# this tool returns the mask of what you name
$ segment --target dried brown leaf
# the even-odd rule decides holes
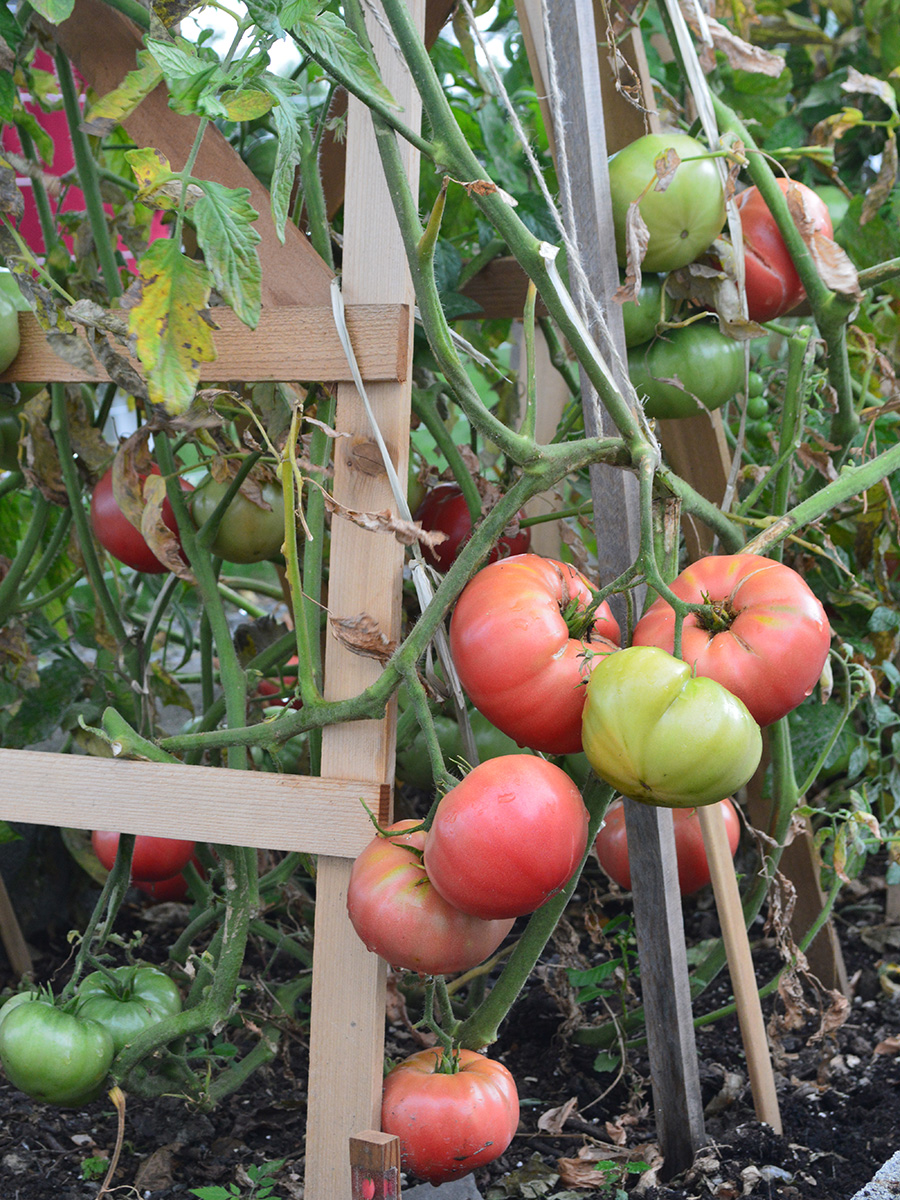
[[[649,1169],[644,1175],[644,1180],[651,1171],[658,1170],[662,1163],[662,1157],[657,1146],[651,1142],[629,1148],[600,1143],[580,1147],[576,1158],[562,1158],[557,1160],[557,1168],[560,1174],[560,1182],[567,1187],[583,1187],[597,1190],[599,1178],[597,1163],[607,1163],[625,1165],[629,1163],[646,1163]]]
[[[161,476],[151,474],[144,480],[143,491],[144,506],[140,522],[140,530],[150,549],[169,571],[187,582],[194,582],[194,577],[183,557],[178,536],[164,523],[162,514],[163,504],[166,498],[166,482]]]
[[[577,1112],[578,1098],[573,1096],[562,1105],[546,1111],[538,1118],[537,1127],[541,1131],[552,1134],[559,1134],[569,1117]]]
[[[641,265],[645,257],[650,237],[649,230],[640,212],[638,202],[634,201],[628,207],[625,223],[626,283],[636,291],[640,290],[642,277]]]
[[[893,113],[897,112],[897,104],[894,91],[890,83],[875,76],[864,73],[851,66],[848,71],[846,80],[841,84],[841,90],[851,94],[866,94],[873,95],[881,99]]]
[[[890,1055],[895,1055],[900,1053],[900,1035],[894,1035],[883,1040],[874,1047],[873,1054],[877,1056]]]
[[[375,513],[352,510],[342,505],[331,496],[325,494],[325,507],[331,512],[370,532],[383,533],[390,533],[403,545],[411,545],[416,542],[429,546],[438,545],[446,539],[446,535],[437,531],[431,532],[423,530],[419,522],[408,522],[396,516],[388,510]]]
[[[396,649],[397,643],[389,638],[383,633],[375,619],[364,613],[353,617],[339,618],[331,617],[330,622],[334,635],[341,644],[354,653],[386,663]]]
[[[776,78],[782,74],[785,68],[784,57],[748,43],[712,17],[707,16],[707,23],[715,48],[723,53],[731,66],[744,71]]]
[[[827,993],[829,1000],[827,1008],[823,1011],[819,1029],[810,1037],[809,1042],[813,1044],[833,1035],[847,1020],[850,1014],[850,1003],[847,997],[834,989]]]
[[[134,1187],[139,1194],[164,1190],[172,1186],[174,1181],[175,1155],[181,1147],[181,1143],[173,1143],[156,1148],[148,1157],[141,1162],[135,1174]]]
[[[881,164],[877,178],[866,193],[860,217],[860,225],[866,224],[889,198],[893,190],[898,175],[898,152],[895,132],[891,132],[884,144]]]
[[[802,442],[797,449],[797,457],[802,466],[815,469],[828,480],[835,480],[838,476],[838,472],[831,457],[826,451],[814,449],[808,442]]]
[[[673,181],[681,161],[680,157],[672,147],[668,147],[657,156],[654,162],[654,169],[656,178],[652,189],[658,192],[664,192]]]

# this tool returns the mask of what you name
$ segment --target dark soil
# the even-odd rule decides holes
[[[880,987],[878,966],[891,942],[884,923],[884,884],[877,876],[854,888],[837,914],[841,943],[854,988],[843,1025],[818,1037],[830,1000],[807,981],[801,989],[805,1010],[787,993],[764,1000],[766,1020],[775,1018],[773,1052],[784,1136],[755,1121],[737,1022],[729,1016],[697,1030],[697,1045],[707,1138],[691,1169],[669,1180],[658,1156],[648,1062],[642,1048],[631,1049],[619,1075],[594,1071],[595,1050],[574,1043],[571,1030],[602,1020],[605,1011],[598,1001],[579,1007],[565,968],[591,966],[606,954],[598,911],[606,916],[627,907],[627,898],[611,897],[598,869],[588,873],[581,902],[576,902],[493,1049],[517,1078],[523,1106],[519,1134],[503,1157],[473,1177],[483,1197],[641,1196],[648,1200],[725,1200],[745,1196],[791,1200],[848,1200],[900,1146],[900,1004]],[[192,1189],[217,1185],[235,1196],[252,1196],[247,1169],[281,1160],[271,1200],[302,1198],[307,1029],[300,1020],[286,1030],[279,1057],[211,1111],[200,1111],[175,1096],[152,1101],[128,1097],[123,1154],[113,1183],[115,1195],[157,1200],[190,1195]],[[0,1200],[85,1200],[98,1195],[104,1162],[116,1144],[117,1116],[105,1097],[82,1109],[64,1110],[35,1103],[0,1078]],[[161,962],[188,909],[182,906],[149,907],[136,897],[121,920],[146,936],[142,956]],[[65,980],[69,948],[63,927],[29,935],[40,979]],[[711,895],[684,902],[688,948],[717,932]],[[388,1054],[402,1058],[420,1046],[396,1003],[387,1028]],[[781,962],[769,934],[758,924],[752,932],[759,981],[773,977]],[[694,1005],[698,1015],[728,1002],[730,991],[725,973]],[[248,980],[265,970],[272,983],[272,950],[261,946],[247,958]],[[546,1114],[573,1101],[568,1118],[555,1124]],[[14,985],[0,956],[0,987]],[[291,978],[291,964],[278,962],[284,980]]]

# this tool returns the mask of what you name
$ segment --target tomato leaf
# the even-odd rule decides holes
[[[38,14],[53,24],[59,24],[70,17],[74,7],[74,0],[35,0],[31,6]]]
[[[300,44],[324,69],[340,81],[347,80],[360,90],[368,92],[395,109],[400,108],[381,80],[375,63],[354,34],[337,15],[327,11],[316,13],[306,9],[293,23],[291,31]]]
[[[205,315],[211,289],[209,274],[204,266],[185,257],[172,239],[158,239],[150,245],[140,264],[140,298],[130,315],[129,329],[137,338],[136,352],[147,374],[150,402],[161,406],[171,415],[178,415],[190,406],[199,378],[200,362],[213,362],[216,356],[212,336],[212,325]]]
[[[162,79],[162,73],[158,64],[147,50],[139,50],[137,56],[139,67],[129,72],[118,86],[94,103],[87,115],[84,127],[87,133],[104,134],[116,123],[128,116],[154,89]]]
[[[202,186],[203,194],[193,207],[191,216],[207,268],[217,289],[243,322],[254,329],[259,321],[261,299],[261,267],[255,247],[260,240],[260,233],[252,226],[259,216],[249,202],[249,189],[232,189],[211,181],[203,181]]]
[[[169,91],[169,105],[175,112],[186,115],[199,114],[210,118],[227,117],[227,109],[215,94],[216,89],[225,83],[227,76],[218,63],[210,63],[200,58],[193,46],[184,40],[174,43],[148,38],[147,47],[161,70]]]

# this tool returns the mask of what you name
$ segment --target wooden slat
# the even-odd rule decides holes
[[[351,1171],[351,1200],[400,1200],[400,1138],[375,1130],[366,1130],[351,1138],[349,1146],[349,1156]]]
[[[303,850],[309,853],[356,856],[374,833],[363,802],[376,812],[384,805],[385,789],[378,782],[230,771],[222,768],[129,761],[35,751],[0,749],[0,773],[3,779],[0,819],[15,822],[182,838],[278,850]]]
[[[198,179],[211,179],[230,187],[249,188],[251,205],[261,214],[256,226],[262,238],[257,248],[262,268],[262,296],[264,305],[285,304],[328,305],[331,272],[300,229],[288,221],[283,244],[279,239],[270,215],[270,197],[267,189],[260,183],[213,124],[208,125],[192,172]],[[102,96],[117,86],[129,71],[137,66],[136,54],[142,43],[141,31],[127,18],[100,0],[76,0],[71,18],[49,31],[93,89]],[[174,171],[183,169],[194,142],[199,123],[196,117],[178,114],[169,108],[165,86],[161,85],[121,122],[138,146],[157,148],[168,158]]]
[[[347,1140],[360,1130],[379,1127],[385,1020],[385,963],[365,949],[346,916],[346,891],[351,865],[347,860],[321,857],[318,863],[312,993],[305,1192],[314,1200],[344,1200],[351,1192]],[[347,303],[411,303],[412,290],[404,251],[367,109],[351,99],[348,124],[343,287]],[[388,637],[399,636],[403,549],[392,538],[370,534],[348,522],[334,523],[328,609],[334,617],[372,616]],[[352,436],[335,444],[334,495],[342,504],[366,511],[397,510],[361,399],[351,384],[338,387],[337,429]],[[332,778],[352,773],[379,784],[393,780],[395,712],[388,719],[327,727],[323,734],[322,770]],[[406,481],[410,414],[410,384],[376,383],[366,389],[399,479]],[[401,60],[389,42],[380,5],[367,6],[368,29],[386,85],[403,109],[405,120],[415,126],[419,120],[419,100]],[[326,644],[325,693],[329,699],[354,694],[380,675],[381,667],[332,639]],[[415,195],[418,189],[418,157],[402,140],[397,143]],[[409,10],[421,29],[424,22],[424,0],[409,0]]]
[[[338,338],[330,306],[280,306],[263,309],[256,331],[248,329],[230,308],[220,307],[211,313],[219,328],[214,337],[217,357],[213,362],[200,364],[200,382],[220,381],[303,380],[336,381],[350,379],[346,356]],[[397,381],[406,378],[411,314],[409,305],[350,305],[347,314],[347,323],[364,379]],[[107,380],[108,376],[98,362],[93,374],[70,364],[53,351],[35,317],[29,313],[19,314],[21,350],[9,368],[0,376],[0,381],[86,382]]]

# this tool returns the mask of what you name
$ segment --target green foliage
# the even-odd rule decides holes
[[[258,1165],[252,1164],[246,1168],[247,1191],[233,1182],[225,1186],[213,1186],[190,1189],[190,1194],[195,1195],[200,1200],[281,1200],[272,1190],[277,1185],[274,1177],[281,1169],[286,1160],[280,1159]]]

